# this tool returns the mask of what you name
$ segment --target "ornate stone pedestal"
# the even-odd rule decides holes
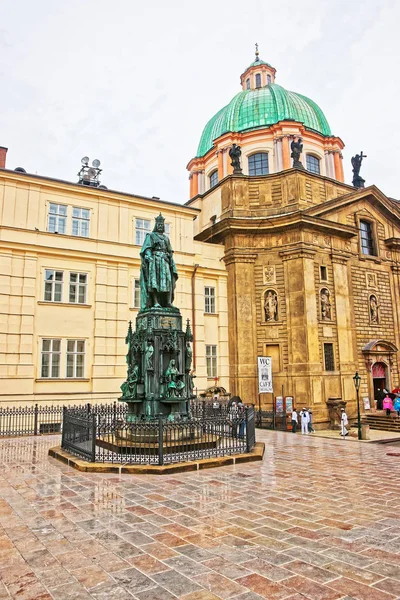
[[[342,398],[329,398],[326,402],[329,409],[329,413],[330,423],[329,428],[333,430],[340,430],[340,417],[341,409],[346,407],[347,402],[342,400]]]

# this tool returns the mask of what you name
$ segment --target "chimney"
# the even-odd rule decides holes
[[[6,156],[8,148],[2,147],[0,145],[0,168],[6,168]]]

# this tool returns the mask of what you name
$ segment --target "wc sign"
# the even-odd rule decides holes
[[[273,393],[272,376],[272,357],[257,357],[258,365],[258,380],[259,394],[264,393]]]

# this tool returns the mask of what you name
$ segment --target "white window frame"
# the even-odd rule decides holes
[[[217,345],[206,345],[206,360],[207,378],[214,378],[218,377],[217,351]]]
[[[133,292],[132,296],[133,300],[133,305],[132,303],[133,308],[140,308],[140,279],[136,277],[133,281],[133,286],[132,284]]]
[[[52,269],[45,269],[44,284],[44,295],[43,297],[45,302],[62,303],[63,299],[63,291],[64,275],[64,271]],[[60,293],[60,299],[56,300],[54,299],[57,291]],[[50,289],[50,299],[46,298],[46,294]],[[48,274],[52,273],[52,279],[48,279]],[[55,279],[60,273],[61,275],[61,279]]]
[[[71,235],[75,236],[84,237],[89,237],[90,233],[90,209],[85,208],[72,206],[72,222]],[[77,232],[74,232],[74,224],[77,228]]]
[[[58,338],[42,338],[41,343],[41,362],[40,377],[44,379],[60,379],[61,360],[62,340]],[[44,358],[46,355],[48,358],[48,365],[46,365],[48,369],[48,375],[43,375],[44,363]],[[50,342],[48,350],[44,350],[44,346],[46,342]],[[57,370],[57,374],[53,376],[53,370],[54,366]]]
[[[204,312],[207,314],[216,314],[216,300],[215,287],[211,286],[205,286],[204,289],[204,299],[205,303]]]
[[[135,244],[141,246],[143,245],[146,235],[152,231],[151,226],[151,220],[147,219],[137,218],[135,220]]]
[[[65,234],[67,226],[67,219],[68,207],[67,205],[50,202],[48,208],[47,231],[53,233]],[[50,224],[54,222],[54,226]]]
[[[85,365],[86,345],[86,341],[81,339],[67,339],[66,346],[66,379],[80,379],[84,378],[85,374]],[[78,366],[79,357],[83,357],[82,364]],[[82,372],[78,375],[78,368],[82,368]],[[69,367],[72,367],[72,376],[69,372]],[[79,349],[83,347],[83,351]],[[84,346],[80,346],[81,343]]]
[[[68,302],[74,304],[87,304],[87,299],[88,275],[87,273],[73,272],[69,272],[69,281],[68,298]],[[71,281],[71,276],[76,276],[77,280],[75,281]],[[84,298],[82,302],[80,299],[80,297],[82,290]],[[75,299],[71,299],[71,292],[73,293]],[[85,280],[82,279],[85,278]]]

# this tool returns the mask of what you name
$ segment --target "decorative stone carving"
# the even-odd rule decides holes
[[[369,298],[369,305],[370,323],[373,324],[379,324],[379,304],[377,298],[373,293]]]
[[[146,371],[153,370],[154,368],[153,359],[154,351],[154,347],[152,341],[153,340],[148,340],[147,345],[147,347],[145,351],[145,367]]]
[[[275,266],[271,265],[267,265],[269,266],[264,266],[264,268],[263,272],[264,276],[263,278],[264,284],[268,284],[275,283],[276,281],[276,277]]]
[[[366,284],[368,288],[372,288],[377,289],[377,278],[376,273],[368,272],[366,274]]]
[[[331,310],[330,293],[328,289],[326,288],[322,288],[320,292],[320,294],[321,316],[322,320],[331,320]]]
[[[265,292],[264,297],[264,304],[265,322],[274,322],[278,321],[278,298],[277,294],[274,290],[270,289]]]

